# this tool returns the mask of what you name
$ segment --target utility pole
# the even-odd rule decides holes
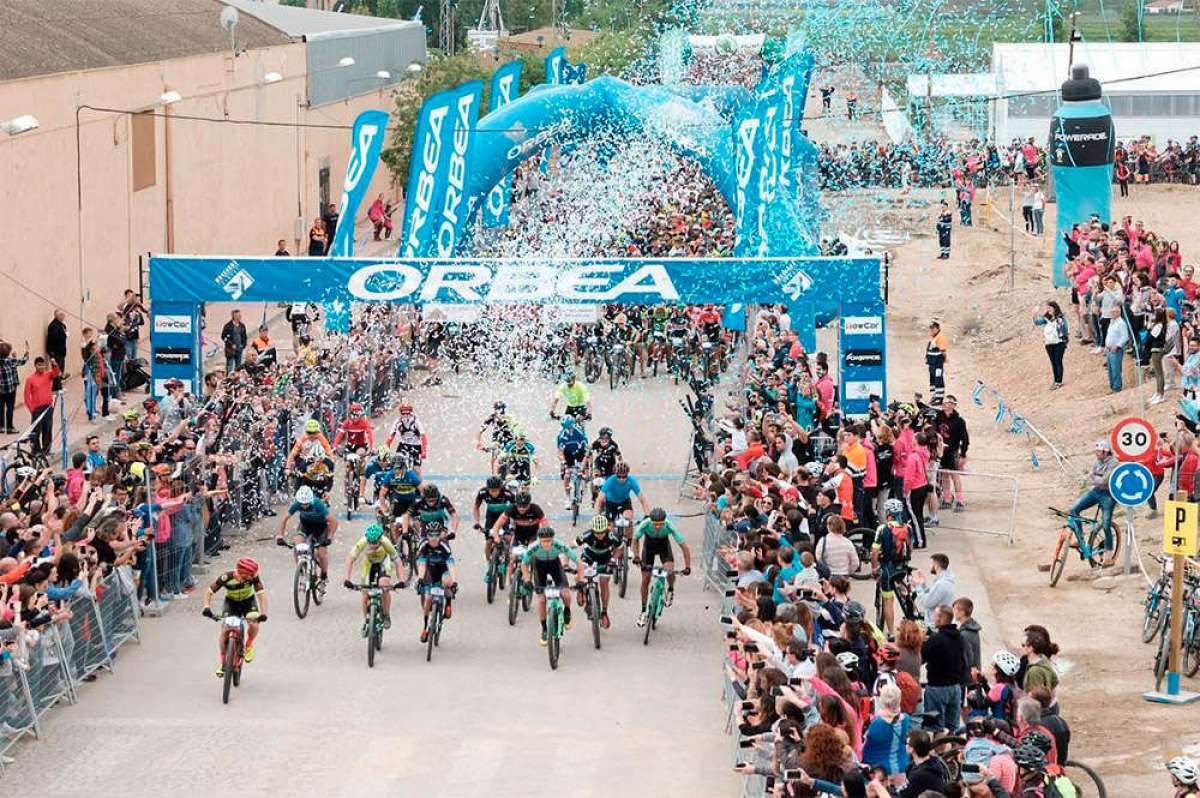
[[[440,0],[439,37],[439,47],[445,55],[452,57],[455,53],[455,27],[454,23],[455,9],[454,0]]]

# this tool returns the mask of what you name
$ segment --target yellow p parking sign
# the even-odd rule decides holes
[[[1180,555],[1192,558],[1197,554],[1198,504],[1190,502],[1167,501],[1164,516],[1163,552],[1168,555]]]

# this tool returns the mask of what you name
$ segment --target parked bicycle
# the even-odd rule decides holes
[[[1162,627],[1164,618],[1164,610],[1170,602],[1171,578],[1167,570],[1169,559],[1161,555],[1157,555],[1153,558],[1160,563],[1161,571],[1159,576],[1148,589],[1146,597],[1143,601],[1144,609],[1141,637],[1144,644],[1152,641]]]
[[[26,435],[0,447],[0,495],[9,496],[20,483],[27,472],[22,469],[32,469],[32,473],[36,474],[49,467],[47,454],[33,448],[32,436]]]

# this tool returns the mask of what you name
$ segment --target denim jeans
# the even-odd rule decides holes
[[[1106,351],[1105,353],[1109,384],[1112,391],[1117,392],[1122,390],[1123,386],[1123,377],[1122,375],[1124,350]]]
[[[940,727],[953,732],[958,730],[962,724],[961,713],[963,702],[962,688],[960,685],[936,686],[926,686],[923,696],[924,713],[937,713],[936,719]]]
[[[1093,488],[1083,495],[1069,510],[1069,515],[1078,516],[1086,510],[1098,505],[1101,510],[1101,521],[1103,528],[1105,540],[1105,551],[1114,552],[1112,524],[1112,518],[1115,507],[1115,501],[1108,491]],[[1081,532],[1082,528],[1079,518],[1070,518],[1067,523],[1077,532]]]
[[[96,409],[97,387],[92,375],[91,371],[85,368],[83,373],[84,383],[84,395],[85,411],[89,421],[94,420],[96,415]]]

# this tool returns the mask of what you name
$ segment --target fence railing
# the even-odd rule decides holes
[[[937,473],[946,499],[962,496],[968,511],[965,515],[955,512],[950,506],[940,509],[940,522],[937,528],[979,533],[1005,537],[1011,546],[1015,541],[1015,516],[1019,499],[1019,481],[1013,476],[967,471],[956,471],[939,468]],[[988,523],[978,523],[979,518],[989,519]]]
[[[78,699],[78,688],[100,669],[112,670],[114,652],[125,642],[138,639],[139,619],[132,569],[122,565],[100,581],[94,589],[84,586],[65,604],[70,616],[18,633],[0,660],[0,755],[26,736],[41,737],[41,719],[53,708],[63,703],[74,704]],[[0,775],[4,772],[3,760],[0,760]]]

